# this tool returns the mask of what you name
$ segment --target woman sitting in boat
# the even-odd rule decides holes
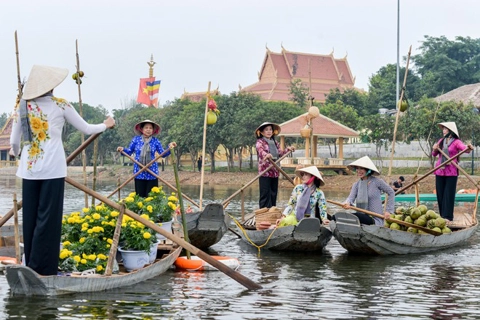
[[[380,173],[372,161],[368,156],[365,156],[351,163],[348,168],[356,171],[357,175],[360,179],[359,181],[355,182],[348,197],[343,205],[343,209],[349,209],[355,203],[356,207],[384,215],[385,219],[390,218],[390,214],[394,214],[395,193],[393,189],[383,180],[377,177]],[[376,217],[372,217],[366,214],[358,212],[352,213],[357,216],[361,224],[370,225],[384,225],[383,219]],[[382,192],[387,193],[388,197],[386,209],[384,213],[381,196]]]
[[[326,184],[316,166],[310,166],[303,168],[298,168],[296,171],[297,176],[301,178],[301,184],[296,185],[293,190],[289,201],[287,207],[284,212],[284,215],[291,216],[296,225],[296,223],[305,217],[318,217],[323,224],[328,224],[326,200],[323,191],[319,188]],[[286,221],[291,220],[283,218],[282,220]],[[293,223],[285,223],[287,226]],[[281,220],[279,225],[283,225]]]

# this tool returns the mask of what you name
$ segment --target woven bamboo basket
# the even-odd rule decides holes
[[[261,209],[255,211],[255,220],[256,228],[259,229],[259,224],[263,222],[267,222],[271,224],[276,224],[276,221],[282,217],[282,213],[281,210],[275,207],[273,207],[269,209],[265,208]]]
[[[300,133],[301,137],[305,138],[309,138],[311,134],[312,130],[311,128],[302,128],[301,130],[300,128]]]

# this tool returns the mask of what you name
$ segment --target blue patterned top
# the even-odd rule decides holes
[[[131,155],[135,153],[134,157],[136,161],[140,161],[140,156],[142,148],[144,144],[141,135],[134,137],[131,142],[128,148],[124,148],[123,151],[127,154]],[[156,137],[152,137],[150,141],[151,159],[154,160],[156,151],[159,155],[165,151],[164,150],[161,143]],[[148,172],[144,171],[134,178],[136,179],[143,180],[153,180],[157,178]],[[159,174],[157,161],[150,166],[151,171],[158,175]],[[140,167],[134,162],[133,175],[140,171]],[[171,154],[169,150],[163,157],[164,158]]]

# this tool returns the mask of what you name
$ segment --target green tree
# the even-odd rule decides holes
[[[370,142],[375,144],[376,148],[376,156],[381,159],[381,151],[383,146],[386,150],[388,147],[390,142],[393,138],[394,125],[395,121],[395,117],[387,115],[376,114],[374,115],[367,116],[362,119],[361,124],[364,129],[360,132],[360,136],[362,140],[366,140]]]
[[[468,84],[476,83],[480,81],[480,39],[473,39],[469,37],[456,36],[454,41],[448,39],[444,36],[438,37],[425,36],[425,39],[419,49],[421,53],[412,57],[415,69],[422,79],[420,89],[423,95],[430,97],[435,97],[459,87]]]
[[[353,88],[349,88],[342,91],[338,88],[331,89],[326,96],[325,104],[334,105],[339,102],[346,106],[351,106],[356,112],[359,116],[363,116],[377,113],[378,111],[376,106],[371,107],[368,103],[368,94]]]
[[[309,89],[306,84],[303,83],[302,80],[297,78],[298,79],[292,79],[288,87],[289,89],[289,100],[294,102],[295,104],[301,108],[305,108],[307,104],[307,100],[309,93]]]
[[[389,64],[380,68],[379,71],[370,78],[369,85],[368,103],[369,114],[374,114],[381,108],[392,109],[396,109],[397,98],[396,97],[396,64]],[[419,77],[415,75],[413,71],[409,69],[405,93],[406,98],[413,101],[418,100],[419,96],[416,89],[418,86],[420,81]],[[403,66],[400,70],[400,77],[401,83],[402,86],[405,73],[405,69]]]
[[[7,113],[2,113],[0,116],[0,129],[3,128],[6,123],[6,122],[8,118],[9,117]]]
[[[439,103],[431,99],[423,98],[415,108],[411,108],[406,116],[402,117],[400,124],[400,131],[409,132],[411,139],[418,140],[423,151],[430,161],[432,168],[435,160],[432,155],[433,146],[442,136],[442,132],[438,127],[438,123],[451,121],[455,122],[459,132],[460,138],[465,142],[470,140],[474,136],[480,137],[480,117],[474,110],[474,106],[470,104],[464,104],[461,102],[455,102],[451,101]],[[479,145],[478,139],[473,143]]]

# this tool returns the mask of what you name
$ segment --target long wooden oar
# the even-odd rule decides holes
[[[171,184],[169,183],[164,179],[162,178],[157,174],[156,174],[152,171],[146,166],[143,165],[132,157],[128,155],[124,152],[122,150],[122,154],[126,156],[142,168],[142,170],[144,169],[151,174],[157,178],[163,183],[169,187],[173,190],[177,192],[179,191]],[[198,204],[193,200],[189,197],[185,195],[183,195],[184,198],[191,202],[194,206],[199,207],[199,204]]]
[[[141,165],[140,168],[141,168],[138,172],[131,176],[112,192],[106,197],[110,197],[109,198],[121,189],[132,180],[143,172],[145,171],[154,163],[164,155],[171,149],[167,148],[166,150],[146,164],[145,166]],[[126,156],[130,159],[134,159],[133,158],[129,158],[131,157],[123,151],[121,151],[122,154]]]
[[[179,202],[182,219],[182,224],[184,236],[184,238],[188,243],[189,241],[188,232],[186,219],[184,206],[179,177],[177,165],[174,148],[173,150],[172,148],[171,153],[172,163],[174,171],[175,179],[176,183]],[[191,259],[190,253],[187,249],[186,253],[189,260]]]
[[[443,166],[450,163],[451,162],[467,151],[467,149],[465,149],[446,161],[444,162],[432,169],[422,176],[403,187],[399,189],[395,192],[396,195],[406,190],[415,184],[416,184],[421,181],[434,172]]]
[[[135,213],[127,209],[124,213],[127,215],[151,229],[169,239],[199,257],[224,273],[247,288],[253,290],[263,288],[259,285],[238,272],[231,269],[227,266],[219,261],[216,260],[209,255],[177,236],[171,233],[166,231],[157,225],[141,217]],[[104,196],[90,189],[70,178],[66,176],[65,181],[75,187],[87,193],[111,207],[115,208],[117,210],[121,210],[121,205],[120,205]]]
[[[254,182],[260,177],[268,171],[272,169],[274,166],[272,163],[269,167],[260,173],[254,178],[249,182],[246,184],[241,188],[234,193],[229,197],[222,202],[222,204],[224,207],[225,208],[229,203],[231,199],[232,199],[241,192],[249,186]],[[291,150],[281,157],[276,161],[274,162],[277,163],[277,164],[291,153],[293,152]]]
[[[467,177],[467,178],[478,190],[478,183],[475,182],[470,176],[463,168],[459,166],[457,162],[453,161],[452,164]],[[438,151],[448,160],[450,159],[448,155],[446,155],[444,151],[439,148],[438,147]],[[466,151],[468,149],[467,147]]]
[[[278,165],[277,164],[273,159],[269,158],[269,162],[281,173],[282,173],[287,180],[293,184],[291,185],[295,185],[295,184],[292,178]]]
[[[391,218],[387,219],[388,222],[394,222],[400,225],[403,225],[408,227],[412,227],[430,234],[437,236],[442,235],[442,233],[428,228],[409,223],[404,221]],[[367,214],[373,216],[384,219],[384,216],[380,214],[370,211],[353,206],[349,206],[350,209]],[[327,200],[327,202],[335,205],[343,207],[344,204],[331,200]]]
[[[67,165],[74,160],[76,156],[81,153],[84,149],[88,147],[88,145],[96,139],[102,133],[98,133],[91,136],[82,144],[67,157],[66,161]],[[8,211],[4,217],[0,219],[0,227],[4,225],[14,214],[14,210],[13,208]],[[21,210],[23,203],[24,202],[21,201],[17,202],[17,210]]]

